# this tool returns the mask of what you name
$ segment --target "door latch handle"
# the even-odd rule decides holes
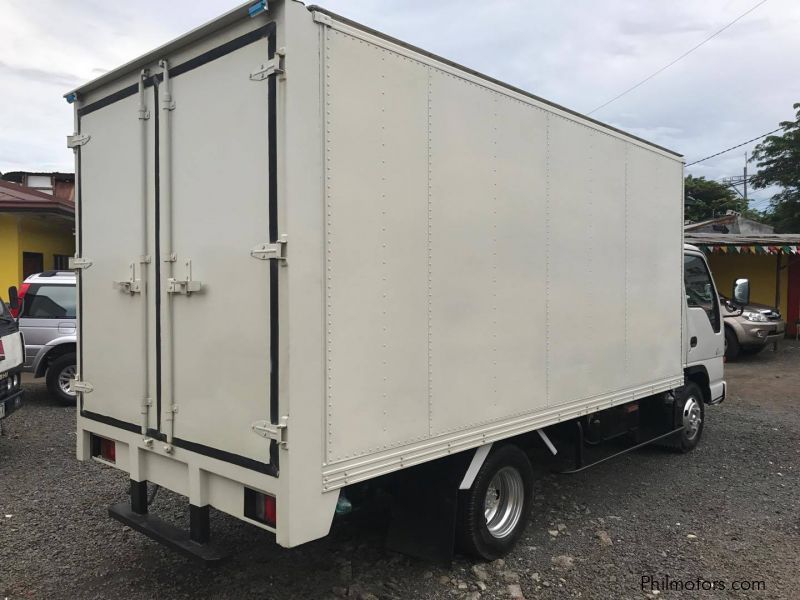
[[[690,339],[690,347],[693,348],[697,346],[698,341],[696,336],[692,336]]]
[[[130,263],[129,267],[130,271],[130,278],[126,281],[114,281],[114,286],[118,288],[125,293],[132,295],[138,293],[142,293],[144,289],[144,282],[140,279],[136,279],[135,268],[135,263]]]

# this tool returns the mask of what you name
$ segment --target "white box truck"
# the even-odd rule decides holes
[[[112,507],[111,515],[174,547],[210,559],[217,557],[209,539],[209,506],[275,533],[277,543],[288,548],[327,535],[341,495],[370,483],[396,482],[396,546],[413,552],[428,523],[437,523],[438,549],[451,552],[454,538],[467,551],[489,558],[508,551],[526,523],[533,477],[526,449],[566,422],[586,436],[609,437],[608,423],[629,433],[651,427],[646,441],[671,434],[685,450],[695,445],[702,432],[703,405],[723,400],[723,337],[716,291],[702,253],[683,246],[682,159],[677,154],[317,7],[290,1],[245,5],[67,94],[75,109],[75,129],[67,144],[75,149],[78,193],[76,269],[79,273],[78,458],[112,465],[131,475],[131,504]],[[148,481],[189,497],[191,531],[180,532],[146,511]]]

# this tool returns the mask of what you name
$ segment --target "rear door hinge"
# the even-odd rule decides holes
[[[89,259],[81,257],[70,257],[68,261],[68,266],[70,270],[87,269],[92,266],[93,262]]]
[[[285,73],[284,64],[285,52],[285,48],[280,48],[275,53],[273,58],[259,65],[258,68],[251,72],[249,78],[254,81],[261,81],[274,74],[281,74]]]
[[[75,134],[67,136],[67,148],[75,148],[79,146],[85,145],[91,139],[91,135],[85,134],[75,133]]]
[[[75,378],[75,379],[70,380],[70,388],[73,393],[91,393],[94,389],[93,385],[88,382]]]
[[[273,260],[286,261],[286,251],[288,240],[287,235],[283,235],[274,243],[263,243],[256,246],[251,249],[250,253],[252,257],[261,260]]]
[[[267,439],[276,441],[278,445],[287,448],[288,446],[288,416],[282,416],[277,424],[273,424],[269,421],[265,420],[257,421],[251,424],[251,428],[253,432]]]

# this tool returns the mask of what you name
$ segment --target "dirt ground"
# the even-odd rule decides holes
[[[355,515],[337,522],[328,538],[288,551],[276,546],[271,535],[219,513],[212,514],[212,533],[218,540],[236,549],[232,558],[220,568],[206,570],[106,517],[107,505],[126,499],[126,475],[98,465],[75,461],[75,411],[54,404],[41,383],[28,383],[26,405],[5,422],[6,435],[0,439],[0,599],[59,598],[359,598],[363,600],[411,598],[433,599],[546,598],[800,598],[800,344],[787,340],[775,354],[769,350],[727,366],[729,397],[721,406],[707,407],[704,437],[696,451],[685,456],[654,446],[574,476],[551,475],[545,465],[537,465],[537,493],[531,521],[517,549],[504,559],[487,565],[459,556],[449,569],[393,554],[382,547],[386,522],[379,517]],[[162,489],[150,510],[182,524],[187,520],[185,500]]]

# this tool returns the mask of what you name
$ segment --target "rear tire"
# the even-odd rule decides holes
[[[675,410],[675,427],[683,425],[684,429],[678,435],[678,448],[681,452],[686,453],[694,449],[702,436],[704,425],[704,404],[702,392],[697,384],[689,382],[683,387],[676,391]]]
[[[739,356],[741,349],[738,339],[733,330],[726,326],[725,331],[725,356],[728,361],[735,361]]]
[[[56,358],[53,362],[49,364],[46,377],[46,384],[51,395],[60,403],[67,406],[76,404],[76,394],[69,392],[69,380],[74,378],[77,374],[76,353],[69,353]]]
[[[463,552],[487,560],[492,560],[509,553],[526,527],[530,512],[533,492],[533,470],[525,453],[516,445],[505,445],[493,449],[478,472],[471,488],[460,492],[457,531],[459,549]]]

